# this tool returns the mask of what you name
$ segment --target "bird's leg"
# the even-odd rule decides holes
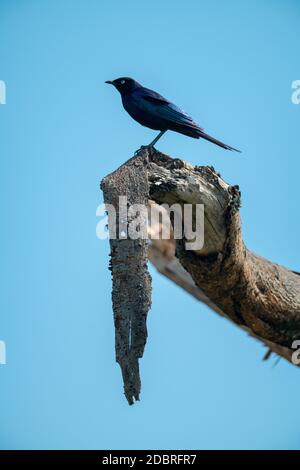
[[[163,135],[166,131],[166,130],[162,131],[157,135],[157,137],[146,147],[154,147],[154,146],[157,142]]]
[[[166,131],[166,130],[162,131],[161,131],[153,141],[149,144],[145,146],[141,146],[141,148],[136,151],[135,154],[136,155],[142,150],[149,148],[153,148],[154,146],[157,142],[163,135]]]

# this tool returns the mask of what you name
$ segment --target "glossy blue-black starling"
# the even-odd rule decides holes
[[[167,130],[171,130],[194,138],[202,138],[211,142],[227,150],[241,152],[205,133],[203,129],[184,111],[153,90],[144,87],[136,81],[128,77],[122,77],[112,81],[106,81],[106,83],[111,84],[120,92],[124,108],[128,112],[130,116],[142,125],[152,129],[161,131],[158,135],[147,147],[153,147],[156,143]]]

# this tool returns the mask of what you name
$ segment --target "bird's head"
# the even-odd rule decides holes
[[[123,77],[110,81],[106,81],[105,83],[113,85],[121,94],[124,94],[133,90],[136,88],[140,87],[141,85],[133,79],[128,77]]]

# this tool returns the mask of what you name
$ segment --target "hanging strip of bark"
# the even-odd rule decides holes
[[[143,355],[147,337],[146,318],[151,305],[151,277],[147,268],[147,247],[148,243],[146,239],[138,239],[122,238],[125,234],[131,221],[130,216],[125,224],[119,209],[119,197],[126,196],[128,204],[127,208],[135,204],[141,204],[147,208],[149,194],[149,190],[145,158],[137,157],[132,159],[113,173],[104,178],[101,185],[104,195],[104,203],[113,205],[117,212],[116,239],[110,239],[111,254],[110,266],[113,281],[112,296],[115,331],[115,345],[116,359],[121,368],[124,386],[124,392],[128,402],[131,406],[135,400],[139,400],[141,385],[139,370],[139,360]],[[108,210],[109,220],[109,228],[114,223]]]

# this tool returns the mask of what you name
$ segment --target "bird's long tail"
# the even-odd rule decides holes
[[[209,141],[217,145],[222,148],[227,150],[234,151],[241,153],[241,151],[222,142],[207,134],[201,130],[200,129],[197,133],[199,137]]]

